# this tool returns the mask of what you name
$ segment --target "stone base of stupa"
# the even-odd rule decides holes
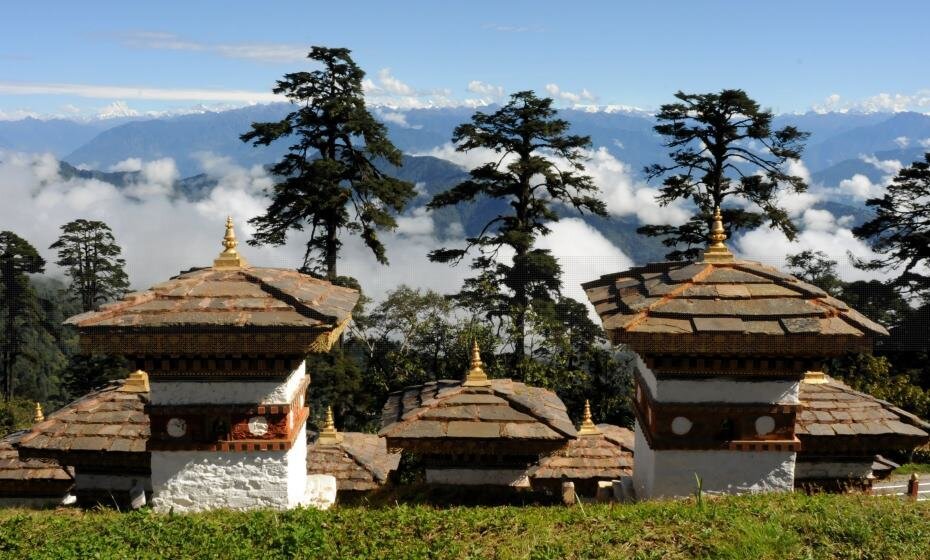
[[[327,507],[335,501],[335,479],[322,481],[320,476],[308,477],[306,464],[307,448],[304,428],[288,451],[217,452],[211,451],[153,451],[151,461],[152,472],[153,508],[160,512],[192,512],[216,509],[247,510],[264,508],[283,510],[298,507]]]

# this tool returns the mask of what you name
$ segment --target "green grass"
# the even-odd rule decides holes
[[[701,508],[693,500],[626,505],[453,507],[437,508],[427,505],[371,507],[341,506],[326,512],[307,510],[241,513],[215,512],[193,515],[159,515],[146,510],[134,513],[61,511],[32,512],[12,510],[0,511],[0,555],[5,558],[241,558],[245,559],[308,558],[532,558],[733,558],[766,559],[823,558],[927,559],[930,555],[930,502],[913,503],[878,497],[790,494],[707,499]]]
[[[921,474],[926,474],[930,473],[930,464],[926,463],[907,463],[894,470],[893,474],[898,475],[906,474],[907,475],[914,473]]]

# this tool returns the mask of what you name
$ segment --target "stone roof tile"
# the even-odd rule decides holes
[[[47,416],[45,420],[34,425],[19,439],[17,446],[22,455],[32,457],[52,457],[68,465],[67,454],[74,452],[145,452],[150,433],[148,417],[143,409],[148,400],[148,392],[121,391],[125,381],[118,381],[105,388],[91,393]]]
[[[339,432],[343,440],[335,444],[322,444],[318,441],[311,444],[308,449],[307,460],[307,474],[331,474],[337,479],[337,489],[344,491],[360,491],[374,489],[386,483],[391,472],[397,469],[401,457],[399,453],[388,453],[385,439],[373,434],[350,432]]]

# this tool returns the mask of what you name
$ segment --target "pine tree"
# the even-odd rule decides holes
[[[905,292],[923,293],[930,302],[930,275],[925,271],[930,264],[930,153],[926,153],[923,161],[918,161],[900,170],[882,197],[869,199],[866,204],[875,210],[875,217],[852,231],[856,236],[870,243],[872,249],[881,256],[867,261],[857,260],[856,265],[868,270],[896,271],[898,275],[893,284]]]
[[[56,242],[51,245],[49,249],[56,249],[58,253],[56,264],[64,268],[71,281],[69,289],[76,298],[80,300],[83,311],[92,311],[100,303],[121,297],[129,289],[129,280],[124,270],[125,260],[120,257],[121,249],[117,244],[109,226],[101,221],[78,219],[61,226],[62,233]]]
[[[21,320],[30,307],[35,307],[35,295],[30,287],[28,274],[32,274],[44,272],[45,262],[32,245],[11,231],[2,231],[0,235],[0,281],[3,291],[3,305],[6,311],[3,333],[3,346],[0,352],[0,365],[3,375],[3,392],[7,399],[13,398],[13,368],[22,350],[22,337],[19,329]]]
[[[520,364],[524,358],[527,332],[527,315],[531,307],[553,302],[561,287],[561,268],[549,251],[535,247],[536,238],[549,232],[548,224],[558,220],[557,206],[562,205],[598,215],[606,215],[606,205],[596,196],[600,193],[590,177],[584,174],[584,150],[591,145],[588,137],[568,134],[569,122],[558,118],[550,98],[538,98],[532,90],[514,93],[506,105],[493,113],[476,112],[470,122],[457,127],[452,135],[458,151],[484,149],[494,151],[494,159],[471,170],[469,179],[434,197],[428,206],[432,209],[472,202],[481,197],[495,198],[506,202],[512,211],[497,215],[486,223],[478,235],[467,239],[468,245],[463,249],[442,249],[431,252],[428,258],[437,262],[459,263],[472,248],[479,251],[471,266],[479,275],[468,280],[458,298],[467,305],[481,307],[489,317],[512,320],[515,363]],[[497,257],[504,246],[513,252],[512,264],[506,264]]]
[[[649,179],[664,178],[657,200],[664,206],[680,199],[690,199],[697,206],[697,214],[682,226],[650,225],[639,227],[638,234],[663,237],[663,244],[673,249],[666,257],[673,260],[694,259],[706,243],[715,207],[721,207],[728,236],[741,229],[753,229],[767,222],[793,240],[796,235],[796,228],[787,212],[778,205],[777,196],[781,188],[801,193],[808,188],[802,177],[790,174],[784,170],[786,162],[800,158],[804,141],[808,135],[791,126],[772,131],[773,112],[763,109],[742,90],[724,90],[719,93],[695,94],[675,93],[679,102],[663,105],[656,117],[659,122],[653,129],[665,138],[671,161],[646,167],[645,172]],[[739,197],[758,207],[758,211],[722,206],[727,196]]]
[[[294,138],[287,154],[270,169],[280,180],[271,191],[272,201],[264,214],[251,220],[258,230],[249,244],[284,244],[289,231],[310,229],[301,271],[324,276],[331,281],[337,280],[337,260],[342,243],[340,236],[345,232],[360,235],[380,263],[388,264],[385,248],[378,237],[378,230],[391,230],[397,225],[393,214],[401,212],[415,192],[412,184],[389,176],[378,169],[375,160],[383,160],[395,166],[402,165],[401,153],[388,139],[385,126],[374,118],[366,107],[362,85],[364,73],[353,60],[348,49],[313,47],[307,58],[322,64],[322,69],[287,74],[277,82],[274,93],[286,95],[295,108],[280,122],[253,123],[251,131],[240,136],[243,141],[265,146],[284,138]]]

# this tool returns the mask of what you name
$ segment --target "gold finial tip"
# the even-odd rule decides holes
[[[601,433],[600,431],[594,423],[592,419],[591,411],[589,402],[587,399],[584,406],[583,417],[580,427],[578,431],[578,435],[597,435]]]
[[[140,369],[131,373],[124,382],[121,388],[122,392],[146,393],[150,391],[148,375],[145,371]]]
[[[321,427],[318,438],[318,444],[323,445],[332,445],[340,443],[343,439],[341,434],[336,430],[332,408],[331,406],[328,406],[323,424]]]
[[[490,386],[490,382],[483,368],[483,363],[481,359],[479,346],[476,339],[473,341],[470,367],[466,374],[466,377],[463,386],[468,387],[473,387]]]
[[[220,268],[243,267],[247,266],[245,259],[239,254],[236,248],[238,244],[235,233],[233,220],[230,214],[226,220],[225,233],[221,245],[225,248],[214,262],[213,268]]]
[[[34,418],[34,422],[41,422],[45,419],[44,415],[43,410],[39,402],[35,402]]]
[[[704,262],[729,262],[734,260],[734,257],[724,242],[727,238],[723,225],[721,209],[718,204],[715,208],[709,236],[708,235],[709,244],[703,255]]]

